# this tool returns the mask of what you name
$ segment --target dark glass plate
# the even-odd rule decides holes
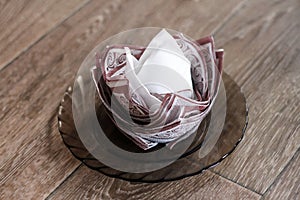
[[[187,150],[181,157],[171,164],[161,169],[155,171],[143,173],[131,173],[119,171],[111,168],[103,164],[92,156],[82,143],[77,133],[74,123],[72,112],[72,89],[70,86],[66,91],[59,107],[58,120],[59,131],[65,144],[74,156],[90,168],[98,171],[108,176],[122,179],[130,181],[145,182],[158,182],[176,180],[200,173],[204,170],[216,165],[228,156],[236,147],[242,139],[248,123],[248,112],[245,98],[240,88],[225,72],[223,75],[223,82],[225,87],[227,100],[226,103],[226,115],[224,127],[220,135],[208,153],[204,154],[205,148],[203,148],[204,141],[210,136],[206,134],[209,124],[214,122],[210,114],[204,119],[198,129],[194,140]],[[105,109],[99,100],[96,94],[96,107],[98,120],[106,135],[112,143],[125,150],[132,152],[143,152],[114,126],[107,114],[105,114]],[[147,151],[154,151],[164,146],[161,144],[154,148]],[[204,157],[198,155],[205,155]]]

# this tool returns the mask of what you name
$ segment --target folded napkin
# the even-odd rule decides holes
[[[100,98],[109,112],[114,122],[121,131],[135,142],[140,147],[145,150],[153,147],[159,143],[167,143],[172,146],[190,135],[197,129],[201,122],[209,112],[214,102],[215,97],[218,91],[223,60],[223,50],[214,50],[214,42],[212,37],[206,37],[195,42],[188,39],[181,34],[174,36],[171,35],[163,28],[151,41],[146,48],[131,46],[111,46],[101,55],[97,57],[96,65],[92,70],[93,79],[96,85]],[[123,116],[129,112],[131,120]],[[99,81],[98,77],[101,73],[103,77]],[[112,101],[112,97],[116,99],[116,103]]]
[[[152,108],[151,111],[154,112],[158,109],[162,102],[162,101],[150,94],[158,94],[177,93],[181,91],[185,91],[185,97],[191,98],[193,94],[193,87],[191,77],[191,63],[185,56],[173,37],[164,29],[154,37],[145,50],[138,61],[131,53],[129,48],[125,46],[126,58],[125,75],[129,82],[129,85],[132,91],[131,93],[138,93],[144,100],[148,108]]]

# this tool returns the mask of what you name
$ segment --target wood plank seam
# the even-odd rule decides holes
[[[0,177],[0,185],[5,184],[6,181],[15,174],[18,169],[18,168],[19,167],[25,165],[30,159],[30,158],[34,157],[35,152],[30,151],[30,152],[27,154],[31,156],[27,156],[26,159],[23,159],[18,166],[18,167],[13,167],[9,172],[8,174],[1,176]],[[51,115],[51,116],[49,121],[56,120],[57,116],[57,112],[55,110]],[[3,163],[2,164],[1,162],[2,166],[0,166],[0,170],[4,169],[2,167],[6,165],[9,161],[10,160],[8,160]],[[49,130],[51,130],[50,128]]]
[[[48,35],[55,30],[62,24],[67,20],[78,12],[88,4],[89,4],[91,0],[87,0],[87,2],[86,2],[80,6],[75,10],[68,16],[51,28],[37,39],[37,40],[34,41],[25,48],[17,55],[9,61],[8,62],[4,64],[2,68],[0,68],[0,72],[6,68],[10,65],[16,60],[20,57],[26,52],[29,50],[42,40]]]
[[[286,37],[293,35],[289,33],[296,32],[294,31],[298,29],[296,24],[295,26],[285,27],[285,29],[281,29],[280,31],[276,32],[275,39],[269,42],[264,43],[269,45],[265,48],[261,48],[260,52],[259,49],[253,58],[258,58],[256,59],[250,60],[251,62],[247,63],[245,68],[245,69],[240,70],[236,71],[236,77],[243,77],[241,78],[236,78],[240,80],[239,81],[240,85],[242,85],[247,88],[251,83],[254,79],[253,79],[255,70],[253,69],[257,69],[260,65],[267,65],[262,62],[262,57],[267,57],[265,56],[269,54],[267,53],[272,53],[272,50],[276,51],[276,47],[280,44],[284,47],[286,47],[282,45],[284,42],[284,38],[288,38]],[[285,63],[287,61],[284,56],[284,55],[288,55],[287,50],[288,47],[282,49],[284,50],[280,52],[280,56],[278,62],[272,63],[268,65],[268,70],[271,66],[272,68],[270,69],[274,69],[273,73],[281,74],[280,73],[282,69],[283,71],[284,66],[290,66]],[[260,81],[256,81],[259,83],[263,83],[261,82],[264,78],[270,80],[274,79],[274,75],[270,78],[267,76],[272,74],[271,73],[267,73],[266,69],[260,69],[260,73],[264,75],[258,76],[260,77]],[[277,174],[273,178],[273,180],[278,176],[283,168],[284,165],[287,164],[289,160],[293,155],[293,153],[291,153],[288,160],[285,162],[283,166],[281,166],[280,169]],[[234,177],[233,179],[236,180],[241,180],[241,178],[235,175],[230,176],[226,175],[227,176],[231,178]],[[259,30],[258,30],[254,32],[254,34],[256,38],[258,34],[262,32],[260,28]],[[296,41],[295,37],[291,37],[289,44],[294,42],[295,41]],[[252,94],[247,94],[248,98],[253,99]],[[264,184],[266,184],[258,180],[257,178],[256,182]],[[266,192],[264,191],[258,190],[259,192],[264,194]],[[298,149],[298,146],[295,146],[295,150]],[[252,124],[257,124],[253,122]],[[254,187],[250,186],[252,187],[250,188],[256,188]],[[265,52],[266,53],[261,53],[261,52]],[[234,39],[236,38],[232,38],[232,40]],[[241,182],[244,184],[242,180]],[[275,18],[279,19],[278,17]],[[277,15],[272,15],[275,16]],[[272,27],[274,26],[269,26]],[[237,36],[232,36],[235,37]],[[248,181],[243,181],[246,182]]]
[[[264,195],[256,191],[251,188],[246,187],[246,186],[239,183],[225,176],[224,176],[221,174],[215,171],[211,170],[208,170],[211,172],[229,181],[242,187],[261,196]]]
[[[72,177],[77,170],[82,166],[85,164],[81,163],[66,177],[56,188],[53,189],[45,199],[47,200],[48,199],[56,192],[56,190],[60,188],[60,186],[64,184],[68,179]]]
[[[0,180],[4,182],[9,178],[8,175],[6,179],[0,179]],[[61,55],[58,59],[58,61],[54,61],[54,62],[58,62],[61,61]],[[33,156],[33,154],[30,155],[29,153],[28,159],[32,158]],[[39,43],[39,41],[46,37],[49,37],[46,35],[38,41],[36,42]],[[55,110],[54,113],[55,111],[54,116],[58,115],[57,114],[57,110],[55,108]],[[33,81],[33,85],[35,86],[37,81]],[[23,161],[25,160],[21,161],[21,163],[23,165],[22,163],[26,163],[27,162],[24,162],[28,160]],[[45,75],[46,74],[42,75],[42,77],[46,77],[47,74]],[[75,168],[78,167],[79,164],[74,166]],[[74,167],[71,171],[70,169],[70,173],[73,172]],[[58,183],[58,184],[63,180],[65,179],[61,179]],[[27,51],[26,52],[26,53],[31,51],[31,49]],[[107,10],[105,10],[106,15],[107,14]],[[73,156],[72,159],[76,160]],[[41,96],[45,96],[42,94],[41,92]],[[57,131],[57,126],[55,126],[55,127]],[[14,170],[15,173],[18,170]],[[62,26],[58,26],[57,28],[58,28]],[[47,195],[50,193],[45,194]],[[50,33],[49,31],[48,35]],[[4,71],[0,72],[3,73],[3,72]],[[12,171],[11,175],[13,173]],[[80,10],[79,8],[78,11]],[[70,15],[69,18],[71,17]],[[26,95],[27,97],[27,92]],[[32,152],[34,151],[29,151]],[[52,187],[51,190],[53,189]],[[51,118],[52,120],[52,117]],[[67,149],[66,150],[67,152]]]
[[[6,46],[10,46],[14,44],[11,44],[15,41],[13,40],[21,36],[22,34],[22,32],[21,32],[13,38],[10,42],[8,42]],[[50,3],[52,4],[49,4],[49,9],[53,8],[57,2],[53,1],[53,2]],[[26,29],[36,23],[37,22],[33,21],[25,27]],[[43,10],[45,11],[43,12],[44,11],[40,12],[40,16],[46,15],[45,14],[47,10]],[[21,14],[24,9],[25,11],[25,9],[28,5],[24,6],[26,7],[22,7],[22,10],[21,8],[20,12]],[[11,30],[11,32],[15,32],[18,27],[15,27],[15,28]],[[24,22],[25,19],[24,18],[22,22]]]
[[[185,190],[177,188],[186,181],[188,182],[192,180],[191,177],[180,180],[178,182],[150,183],[134,183],[113,178],[109,178],[104,175],[97,176],[98,172],[94,171],[87,173],[90,169],[84,166],[78,168],[79,174],[74,174],[68,178],[68,181],[66,181],[66,185],[62,185],[59,189],[54,191],[51,196],[50,194],[46,199],[61,199],[62,197],[68,199],[72,199],[75,197],[80,199],[84,197],[88,199],[119,199],[118,196],[121,199],[144,199],[142,198],[137,198],[137,193],[134,192],[123,197],[121,192],[128,186],[129,188],[134,187],[138,184],[138,188],[143,189],[139,192],[144,192],[149,188],[148,190],[157,189],[158,191],[145,194],[146,200],[149,194],[153,196],[149,199],[155,199],[159,197],[164,193],[159,190],[165,186],[179,189],[178,194],[168,193],[164,195],[164,199],[202,199],[201,196],[207,199],[212,196],[215,196],[220,190],[217,188],[222,187],[216,184],[210,192],[203,194],[200,189],[206,186],[204,185],[215,184],[217,180],[217,182],[224,182],[228,183],[229,187],[232,189],[230,193],[234,192],[238,190],[247,193],[256,199],[261,199],[261,196],[235,184],[209,171],[207,171],[200,175],[194,177],[204,181],[204,183],[193,182],[198,186],[199,191],[196,189],[191,191],[188,195],[181,193]],[[87,183],[82,182],[82,180],[88,180],[90,177],[91,179],[92,186]],[[110,196],[110,192],[115,191],[120,191],[114,197]],[[239,199],[237,198],[225,198],[228,199]],[[81,177],[84,173],[87,176]],[[78,185],[78,181],[83,183]],[[74,183],[75,187],[71,187]],[[96,177],[95,179],[89,176]],[[170,188],[165,190],[170,191]],[[211,192],[217,192],[212,194]],[[68,190],[69,192],[65,191]]]
[[[256,66],[259,66],[263,60],[262,58],[270,53],[285,37],[295,29],[297,29],[297,25],[293,26],[292,26],[287,29],[283,30],[283,31],[278,33],[278,37],[273,41],[272,41],[267,45],[266,45],[265,49],[263,49],[259,52],[257,54],[257,58],[252,60],[252,62],[250,62],[244,67],[249,70],[246,71],[246,73],[242,72],[240,73],[244,73],[242,81],[240,83],[242,86],[246,84],[248,84],[246,83],[252,80],[249,78],[254,72],[256,68]],[[278,60],[278,65],[284,58],[284,56],[282,56],[282,58]],[[294,38],[294,41],[298,40],[296,39],[298,38]],[[276,68],[275,69],[276,71]]]
[[[289,159],[287,159],[284,163],[284,165],[281,165],[279,169],[277,174],[274,177],[273,181],[275,181],[275,185],[278,183],[278,179],[276,183],[277,176],[278,177],[282,172],[282,170],[285,170],[286,165],[290,165],[289,163],[290,161],[293,157],[293,153],[292,152],[289,156]],[[76,168],[82,164],[80,164],[76,163],[75,168],[72,168],[72,170],[69,170],[68,175],[63,178],[58,181],[60,182],[57,182],[57,186],[58,185],[67,178],[68,178],[68,180],[67,182],[71,182],[70,181],[68,177],[69,177],[70,174],[74,173]],[[223,28],[224,29],[226,29],[226,25],[225,27],[221,27],[221,25],[219,30],[218,28],[216,30],[219,32],[220,29],[222,33]],[[233,17],[230,18],[229,17],[227,23],[231,24],[230,23],[230,22]],[[228,11],[225,16],[227,16],[231,14],[232,12]],[[297,146],[293,149],[297,151],[296,152],[299,150],[298,146]],[[276,66],[282,62],[280,61],[279,60],[277,64],[277,61],[276,64],[273,66]],[[54,190],[57,191],[54,189],[58,186],[51,188],[50,192]],[[251,84],[246,81],[242,82],[245,84],[246,82],[246,86],[248,84]],[[265,191],[260,191],[261,193],[265,193]],[[258,63],[254,63],[255,65],[259,65]],[[46,196],[49,194],[48,191],[47,194],[44,195]],[[234,5],[238,5],[240,3],[238,3]],[[254,35],[257,35],[257,32],[255,32],[256,34]],[[216,26],[214,27],[219,27],[220,26]],[[232,10],[232,6],[231,9],[229,10]],[[256,53],[255,58],[257,55]],[[297,54],[293,55],[296,56]],[[279,31],[282,32],[282,31],[283,30]],[[264,71],[263,71],[264,73],[266,72]],[[263,79],[261,78],[260,78],[261,80]],[[244,184],[243,181],[242,184]],[[270,183],[273,184],[273,182]],[[276,38],[275,41],[277,40]],[[288,63],[287,66],[289,65]],[[75,176],[74,174],[73,177]],[[227,176],[230,177],[232,176]],[[234,177],[233,179],[235,180]],[[267,47],[266,49],[268,49]],[[292,62],[291,60],[290,62]],[[17,63],[19,63],[18,61]],[[76,171],[78,171],[77,169]],[[228,178],[227,180],[229,180]],[[267,189],[269,189],[268,187]],[[141,26],[141,23],[140,24]],[[297,121],[296,122],[297,124]]]
[[[212,31],[212,34],[214,34],[221,30],[226,24],[226,23],[230,21],[231,18],[235,16],[244,5],[247,0],[243,0],[235,7],[233,9],[225,18],[223,23],[220,23],[220,25],[216,27],[217,28]],[[82,163],[76,167],[72,173],[63,180],[46,198],[47,199],[49,199],[53,193],[55,193],[56,190],[59,189],[60,186],[70,178],[72,177],[72,175],[83,165]],[[221,175],[211,171],[213,173],[223,178],[236,184],[261,196],[261,194],[257,192],[245,187],[246,186],[241,185],[238,183],[231,180],[226,177],[221,176]],[[61,24],[63,23],[62,21],[56,28]],[[67,18],[70,18],[74,13]],[[48,33],[44,35],[47,36],[45,35],[50,34]],[[80,10],[79,8],[78,12]],[[81,7],[82,8],[85,6]],[[87,2],[86,4],[88,4]]]
[[[283,169],[274,180],[262,195],[264,199],[265,193],[266,195],[275,183],[276,185],[276,183],[280,178],[282,175],[288,168],[295,158],[297,154],[298,152],[299,154],[300,148],[300,147],[299,147],[292,157],[287,163],[284,167]]]

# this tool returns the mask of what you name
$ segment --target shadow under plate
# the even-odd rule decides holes
[[[125,180],[139,182],[159,182],[176,180],[201,173],[204,170],[217,165],[230,154],[231,154],[242,139],[248,123],[248,112],[245,98],[239,86],[233,81],[229,75],[223,73],[223,82],[225,87],[227,100],[226,103],[226,114],[225,123],[221,134],[216,143],[206,156],[202,158],[199,157],[199,152],[206,136],[208,127],[212,120],[210,114],[204,119],[198,129],[194,140],[185,153],[181,157],[171,164],[161,169],[155,171],[144,173],[131,173],[119,171],[111,168],[103,164],[92,156],[82,143],[77,133],[74,123],[72,112],[72,89],[70,86],[65,93],[59,107],[60,113],[58,114],[59,130],[64,143],[74,156],[90,168],[102,173],[108,176]],[[96,98],[96,107],[98,120],[106,135],[112,143],[125,150],[133,152],[143,153],[144,151],[139,149],[136,145],[115,127],[106,113],[103,105],[99,103],[99,99]],[[148,151],[154,151],[164,146],[163,143]]]

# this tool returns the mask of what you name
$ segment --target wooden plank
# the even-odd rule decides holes
[[[208,0],[199,2],[181,1],[172,1],[171,5],[160,1],[130,1],[125,4],[121,1],[106,1],[93,1],[65,22],[17,59],[8,67],[1,71],[0,76],[0,111],[0,133],[0,182],[1,186],[0,197],[5,199],[12,198],[42,198],[46,196],[56,187],[78,166],[78,162],[71,155],[62,143],[55,124],[56,109],[66,87],[71,83],[80,64],[89,51],[98,43],[113,34],[129,28],[140,26],[167,26],[174,29],[183,31],[192,36],[201,36],[210,32],[222,23],[221,19],[225,18],[238,3],[238,0],[227,1],[222,8]],[[170,9],[177,9],[178,15],[173,15]],[[186,10],[192,10],[193,17]],[[202,24],[209,24],[207,27]]]
[[[1,97],[0,136],[1,140],[0,149],[0,185],[0,195],[1,199],[19,199],[44,198],[58,186],[80,163],[70,153],[63,144],[57,129],[57,124],[56,117],[58,104],[67,85],[71,83],[76,71],[73,66],[64,66],[63,54],[66,49],[59,41],[67,40],[71,44],[76,43],[76,38],[72,37],[67,25],[58,28],[44,39],[19,58],[8,67],[1,71],[0,75]],[[104,15],[105,10],[116,11],[119,2],[114,1],[109,3],[105,1],[99,2],[98,6],[93,5],[87,10],[80,15],[75,15],[72,24],[73,28],[77,27],[78,23],[84,23],[84,16],[87,14],[92,17],[96,15]],[[97,13],[89,14],[94,9],[97,9]],[[79,59],[83,59],[83,54]],[[69,37],[64,38],[65,34]]]
[[[7,65],[10,62],[33,44],[44,35],[85,4],[87,0],[83,1],[79,0],[64,1],[54,0],[44,0],[24,1],[12,0],[10,1],[5,1],[0,4],[0,53],[0,69]]]
[[[283,172],[278,178],[272,186],[264,195],[264,199],[269,200],[267,199],[273,200],[279,199],[278,200],[284,199],[295,200],[299,199],[300,195],[300,178],[299,180],[300,174],[300,151],[298,150],[291,162]]]
[[[249,117],[250,119],[249,126],[244,139],[235,152],[223,163],[214,169],[214,171],[248,188],[250,188],[260,193],[264,193],[266,190],[275,180],[300,146],[300,137],[299,126],[300,118],[299,114],[300,90],[299,84],[300,80],[299,57],[299,50],[300,42],[299,31],[300,5],[298,0],[289,0],[287,1],[248,1],[245,5],[224,27],[220,28],[216,35],[220,40],[226,50],[225,70],[241,85],[244,92],[245,92],[250,109]]]
[[[125,199],[146,199],[214,199],[250,199],[248,200],[260,199],[261,196],[229,181],[208,171],[207,171],[202,174],[187,178],[177,181],[151,184],[139,183],[133,183],[117,179],[107,177],[95,171],[93,171],[82,165],[68,180],[56,191],[50,195],[47,199]]]

